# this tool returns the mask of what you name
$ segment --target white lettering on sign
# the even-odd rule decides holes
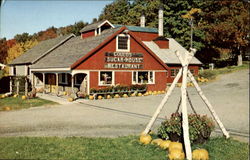
[[[106,57],[106,62],[115,62],[130,63],[142,63],[143,62],[143,58],[135,58],[129,57],[131,58],[125,57]]]
[[[143,67],[144,66],[140,63],[143,63],[143,55],[142,53],[138,53],[120,52],[106,52],[105,55],[106,56],[105,61],[106,63],[104,67],[106,68],[117,69],[142,69]],[[134,64],[129,64],[132,63]]]
[[[142,69],[143,65],[142,67],[142,64],[125,64],[111,63],[107,63],[109,64],[105,64],[105,68],[121,69]]]

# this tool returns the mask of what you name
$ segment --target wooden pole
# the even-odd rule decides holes
[[[74,95],[74,75],[72,75],[71,82],[72,95],[73,93]]]
[[[17,95],[19,95],[19,79],[17,77]]]
[[[56,95],[60,95],[59,94],[58,81],[59,81],[58,78],[59,80],[58,75],[58,73],[56,73]]]
[[[230,137],[228,132],[226,130],[223,124],[220,120],[213,108],[209,101],[208,100],[203,93],[197,82],[190,71],[188,71],[188,75],[190,79],[194,85],[197,91],[204,102],[207,106],[210,112],[217,123],[222,131],[225,137],[228,138]]]
[[[10,78],[10,85],[9,83],[10,87],[10,92],[12,95],[13,89],[13,83],[11,75]]]
[[[41,73],[43,74],[43,94],[45,94],[45,73]]]
[[[25,78],[25,95],[27,98],[28,94],[28,81],[26,76]]]
[[[182,69],[180,69],[178,73],[170,87],[165,96],[157,108],[157,109],[151,119],[146,128],[143,132],[143,134],[148,134],[156,119],[161,111],[163,107],[167,101],[172,92],[180,78],[182,73]]]
[[[186,92],[187,86],[187,79],[188,61],[188,55],[186,55],[184,59],[184,63],[182,65],[183,69],[182,80],[181,93],[182,97],[181,95],[182,114],[182,124],[184,140],[185,149],[186,153],[186,157],[188,160],[192,160],[191,145],[189,135],[189,125],[188,120],[187,103],[187,94],[186,96],[187,90]]]

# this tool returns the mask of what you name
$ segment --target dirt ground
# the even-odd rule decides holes
[[[70,103],[63,100],[59,100],[63,103],[61,105],[53,106],[36,107],[22,110],[0,112],[0,136],[83,136],[94,137],[98,136],[107,137],[114,137],[128,135],[138,134],[143,131],[164,95],[156,95],[158,96],[135,97],[106,100],[97,100],[93,101],[87,100],[83,100],[79,102]],[[220,76],[218,80],[201,86],[202,89],[205,95],[210,101],[219,117],[227,129],[233,132],[238,132],[249,135],[249,70],[242,70],[240,71]],[[157,132],[157,128],[164,119],[165,117],[169,117],[171,113],[175,112],[180,98],[180,88],[176,88],[162,111],[153,128],[153,132]],[[211,115],[206,106],[198,95],[194,87],[188,88],[188,89],[191,100],[197,113]],[[189,112],[193,112],[192,111],[189,106]]]

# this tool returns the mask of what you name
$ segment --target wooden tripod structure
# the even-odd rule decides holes
[[[188,160],[192,160],[192,154],[190,141],[189,134],[188,113],[187,112],[187,91],[186,93],[187,87],[187,76],[191,80],[195,87],[202,100],[203,100],[206,105],[211,113],[215,121],[216,121],[223,133],[226,138],[229,138],[229,134],[226,130],[224,126],[217,115],[212,106],[208,100],[203,93],[197,82],[192,74],[188,69],[188,66],[196,51],[196,50],[191,48],[191,52],[186,52],[185,57],[181,57],[178,51],[174,52],[179,59],[182,65],[182,66],[170,87],[165,96],[157,108],[154,114],[143,132],[143,134],[148,134],[154,123],[168,99],[176,85],[182,75],[181,97],[182,114],[183,120],[182,119],[183,132],[186,157]]]

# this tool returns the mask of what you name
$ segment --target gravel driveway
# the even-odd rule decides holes
[[[156,95],[158,96],[135,97],[105,100],[98,100],[94,101],[84,100],[80,102],[68,103],[65,101],[62,105],[52,106],[37,107],[15,111],[0,112],[0,136],[91,136],[112,137],[135,134],[139,134],[145,127],[164,95]],[[213,106],[226,128],[231,129],[229,130],[249,134],[249,83],[248,79],[249,75],[249,70],[241,70],[241,71],[221,76],[217,81],[201,86],[202,90]],[[168,116],[176,110],[180,95],[180,88],[176,88],[164,108],[154,126],[154,132],[164,117]],[[189,88],[189,93],[196,111],[201,114],[210,114],[204,103],[202,101],[194,88]]]

